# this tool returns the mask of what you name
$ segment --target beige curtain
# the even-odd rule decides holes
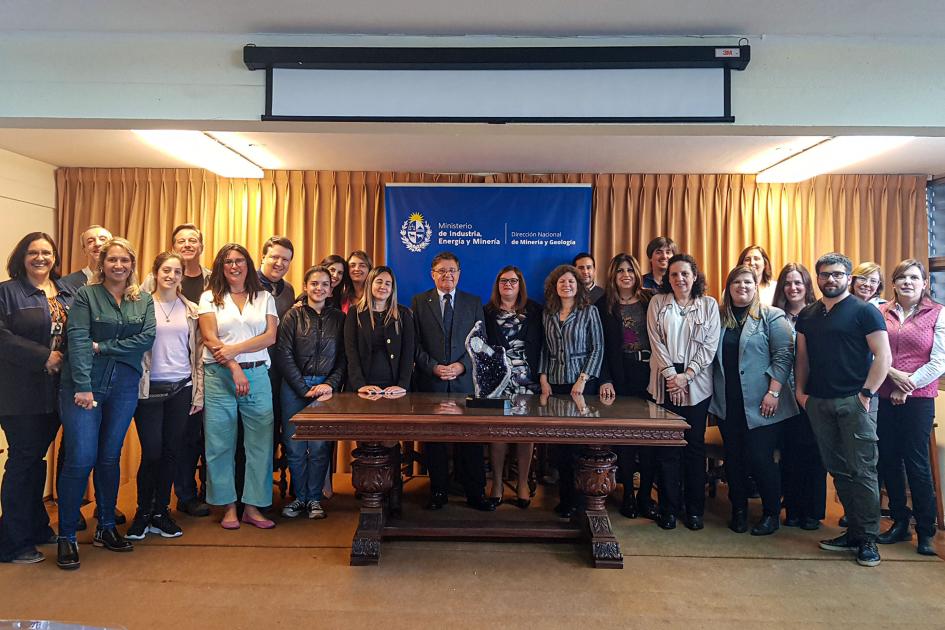
[[[139,275],[144,276],[155,256],[168,247],[172,228],[188,221],[201,227],[205,235],[204,263],[209,265],[217,248],[230,241],[243,243],[258,261],[262,243],[274,233],[290,237],[296,248],[296,260],[287,278],[298,289],[305,269],[328,254],[363,249],[373,256],[376,264],[385,260],[383,196],[385,183],[589,183],[593,185],[592,247],[602,277],[610,257],[621,250],[634,254],[646,270],[645,245],[656,235],[669,235],[698,260],[707,277],[710,294],[719,297],[725,276],[746,244],[759,244],[768,251],[776,274],[785,262],[800,261],[812,269],[818,255],[832,250],[846,253],[854,262],[872,260],[889,270],[904,257],[928,258],[925,177],[876,175],[823,176],[797,184],[757,184],[753,176],[727,175],[558,174],[548,175],[510,174],[483,175],[368,172],[267,171],[262,180],[225,179],[197,169],[99,169],[65,168],[57,170],[60,245],[65,273],[85,266],[79,236],[86,225],[99,224],[138,245]],[[137,439],[127,440],[122,475],[131,476],[137,461]],[[346,462],[347,449],[341,449],[340,458]]]

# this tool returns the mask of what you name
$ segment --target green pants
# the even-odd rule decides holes
[[[876,412],[863,409],[857,394],[850,397],[831,399],[809,397],[806,408],[824,465],[834,478],[837,492],[847,516],[849,537],[854,541],[873,540],[879,535],[880,500],[877,476],[878,446]]]
[[[273,410],[271,386],[266,366],[243,370],[251,386],[248,396],[237,397],[230,369],[216,364],[205,364],[205,395],[205,454],[207,466],[207,502],[216,505],[225,505],[237,501],[235,485],[235,463],[238,414],[243,423],[244,449],[246,458],[243,494],[240,500],[249,505],[264,507],[272,504]]]

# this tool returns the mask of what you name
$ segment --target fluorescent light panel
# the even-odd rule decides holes
[[[135,130],[134,133],[155,148],[175,158],[225,177],[238,178],[263,178],[263,170],[257,165],[200,131],[184,130]]]
[[[760,172],[755,180],[760,183],[792,183],[799,182],[824,173],[832,173],[851,165],[868,159],[908,143],[914,138],[907,136],[845,136],[835,138],[817,145],[790,158]]]

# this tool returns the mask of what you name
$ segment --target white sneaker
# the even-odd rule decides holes
[[[324,519],[327,515],[325,511],[322,507],[319,501],[312,500],[308,502],[306,507],[309,519]]]
[[[297,499],[284,506],[281,512],[282,516],[288,518],[295,518],[301,515],[306,509],[306,505],[301,501]]]

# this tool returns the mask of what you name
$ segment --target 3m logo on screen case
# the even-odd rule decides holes
[[[430,245],[432,235],[432,231],[430,225],[424,218],[422,214],[415,212],[410,214],[407,220],[403,222],[400,232],[401,240],[408,250],[412,252],[420,252]]]

